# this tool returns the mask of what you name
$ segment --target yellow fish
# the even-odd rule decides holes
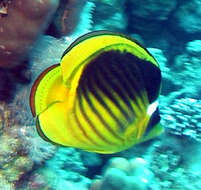
[[[159,122],[160,120],[157,102],[161,87],[161,72],[158,64],[152,55],[136,41],[122,34],[105,31],[95,31],[87,34],[79,38],[69,46],[62,56],[60,64],[54,65],[42,72],[33,85],[30,97],[30,104],[33,116],[36,117],[36,125],[39,135],[45,140],[57,145],[68,146],[82,149],[86,151],[101,153],[105,154],[114,153],[125,150],[134,145],[159,135],[163,130]]]

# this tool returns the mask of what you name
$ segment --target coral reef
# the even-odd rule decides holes
[[[15,188],[13,184],[8,182],[5,178],[5,176],[0,173],[0,189],[9,190],[15,190]]]
[[[28,64],[26,59],[39,35],[45,30],[52,15],[56,9],[58,4],[58,0],[38,0],[34,1],[30,0],[2,0],[0,6],[0,77],[4,79],[0,83],[0,100],[5,101],[10,101],[15,90],[15,83],[23,83],[25,84],[29,82],[29,79],[27,78],[25,70],[27,70]]]
[[[36,173],[38,172],[32,174],[26,184],[25,182],[24,185],[21,187],[23,187],[22,189],[38,190],[41,190],[46,189],[44,190],[52,189],[47,183],[47,182],[44,176],[40,174]]]
[[[25,182],[29,179],[30,175],[34,169],[38,164],[42,165],[43,161],[51,157],[55,151],[55,147],[41,140],[38,136],[34,130],[35,127],[28,126],[16,125],[16,118],[12,117],[14,112],[11,106],[1,102],[0,107],[1,126],[0,135],[1,148],[0,153],[0,189],[4,189],[8,188],[9,189],[21,188]],[[19,107],[14,108],[14,109],[19,110]],[[1,188],[3,185],[5,188]],[[33,179],[31,177],[30,181]],[[26,178],[26,180],[23,179]]]
[[[14,0],[5,2],[8,2],[7,14],[3,17],[0,18],[0,45],[1,43],[0,50],[0,59],[1,57],[0,66],[2,68],[11,68],[19,64],[23,60],[33,44],[40,33],[46,26],[45,21],[50,17],[57,7],[58,2],[55,0],[32,1],[32,0]],[[28,26],[30,27],[23,27]]]
[[[169,104],[176,98],[188,97],[189,98],[199,99],[201,91],[200,87],[201,69],[200,64],[201,54],[200,41],[198,40],[193,40],[195,41],[190,41],[186,43],[185,48],[182,54],[178,54],[173,58],[171,65],[168,61],[163,67],[162,65],[163,81],[164,85],[163,95],[168,95],[168,97],[165,101]]]
[[[56,153],[50,160],[46,161],[45,166],[37,171],[36,173],[38,173],[42,174],[52,189],[62,190],[64,186],[67,189],[71,190],[78,189],[83,190],[87,190],[88,187],[90,183],[90,179],[89,179],[83,175],[86,173],[86,169],[83,164],[79,153],[75,149],[71,148],[66,148],[60,147]]]
[[[33,46],[35,46],[36,41],[42,32],[52,23],[49,28],[50,34],[58,33],[58,36],[70,35],[67,39],[72,41],[80,35],[90,30],[92,17],[91,13],[95,5],[91,2],[84,0],[80,1],[76,0],[63,1],[53,0],[40,0],[32,1],[18,0],[14,1],[10,0],[1,1],[0,8],[0,77],[5,79],[0,82],[0,100],[9,101],[16,90],[15,83],[21,83],[25,85],[30,82],[31,74],[28,70],[30,63],[30,56],[34,50],[33,51]],[[54,15],[53,20],[49,19]],[[30,27],[24,27],[24,25],[28,25]],[[53,14],[57,10],[55,15]],[[59,8],[57,8],[59,4]]]
[[[5,131],[6,131],[9,125],[9,123],[14,123],[13,119],[12,121],[11,113],[11,109],[9,109],[9,108],[6,104],[5,102],[0,102],[0,135]]]
[[[160,112],[161,112],[162,121],[161,122],[163,126],[165,126],[170,133],[181,136],[187,136],[201,142],[201,111],[200,113],[201,107],[201,100],[192,99],[188,98],[183,98],[179,99],[175,99],[173,103],[170,105],[165,107],[161,106]]]
[[[22,140],[13,136],[9,134],[4,134],[0,137],[1,147],[2,145],[0,152],[0,169],[1,167],[0,173],[5,179],[4,181],[6,182],[7,181],[9,185],[16,183],[24,174],[32,169],[33,163],[26,155],[23,151],[22,144]]]
[[[196,190],[200,189],[201,184],[200,177],[200,160],[201,158],[200,143],[198,143],[192,139],[186,137],[182,138],[166,132],[162,137],[150,143],[133,148],[129,151],[122,152],[120,155],[124,157],[115,157],[111,158],[105,166],[101,175],[96,177],[91,183],[90,190],[108,190],[116,189],[114,190],[123,189],[127,190],[131,189],[142,190],[146,189],[153,190],[162,190],[173,189],[177,190],[181,189],[190,190]],[[141,157],[136,157],[137,154]]]
[[[50,66],[54,64],[56,64],[60,62],[60,59],[63,53],[70,44],[70,43],[63,39],[58,39],[54,37],[47,35],[42,35],[36,43],[33,49],[33,51],[31,55],[30,56],[30,67],[32,76],[30,85],[28,90],[29,90],[38,76],[38,73]],[[26,89],[27,91],[27,86]]]
[[[46,187],[48,186],[45,180],[43,180],[43,175],[39,178],[32,173],[40,166],[44,165],[44,160],[50,159],[56,151],[56,147],[45,142],[41,140],[31,126],[10,126],[5,129],[7,130],[3,129],[3,133],[0,137],[1,146],[0,155],[0,178],[1,180],[0,187],[4,185],[9,188],[14,188],[21,189],[24,185],[28,186],[28,184],[31,186],[37,186],[36,184],[41,187],[45,186]]]
[[[200,176],[200,157],[201,159],[199,148],[200,150],[200,144],[196,144],[196,143],[190,140],[182,138],[178,138],[175,136],[165,134],[161,140],[155,143],[150,153],[149,164],[149,169],[154,173],[155,177],[155,184],[158,184],[158,188],[153,188],[156,189],[173,189],[177,190],[181,189],[190,190],[196,190],[200,189],[201,185]],[[192,154],[194,156],[192,159]]]
[[[90,190],[130,190],[134,189],[139,190],[146,190],[148,187],[149,182],[154,179],[153,173],[149,170],[147,166],[148,166],[146,161],[144,159],[140,158],[135,158],[128,160],[124,158],[120,157],[113,157],[109,162],[106,167],[102,177],[98,180],[94,180],[90,188]]]
[[[0,112],[2,109],[7,110],[9,111],[4,111],[8,115],[9,112],[9,118],[6,120],[9,120],[10,124],[11,127],[13,123],[22,126],[30,126],[35,124],[35,121],[30,111],[29,102],[29,97],[31,88],[38,75],[41,71],[54,64],[59,63],[60,59],[61,56],[63,52],[69,44],[64,40],[54,38],[54,37],[42,35],[39,39],[35,45],[32,50],[33,51],[31,55],[30,56],[30,68],[31,69],[27,70],[29,78],[30,78],[29,83],[23,84],[19,84],[21,83],[14,84],[16,93],[13,94],[14,97],[11,99],[12,101],[5,102],[5,100],[1,102],[0,107]],[[4,90],[9,91],[10,89],[8,90],[7,88]],[[2,114],[0,113],[3,117],[3,111]],[[12,119],[14,121],[11,123]]]
[[[56,146],[53,145],[47,142],[40,138],[36,131],[35,126],[23,126],[18,129],[18,134],[24,142],[23,145],[24,152],[26,153],[30,160],[31,160],[36,164],[42,165],[45,161],[49,159],[55,154],[56,150]]]
[[[165,51],[170,59],[170,63],[172,63],[172,58],[178,54],[182,54],[184,49],[185,43],[189,41],[194,40],[200,39],[200,22],[199,24],[200,16],[200,0],[186,1],[182,1],[178,0],[174,1],[161,1],[145,0],[141,1],[137,0],[125,0],[126,10],[126,15],[128,19],[128,25],[126,29],[131,35],[134,33],[140,35],[142,39],[146,42],[146,46],[161,49]]]

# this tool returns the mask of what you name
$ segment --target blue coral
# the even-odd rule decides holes
[[[67,188],[71,190],[78,188],[78,189],[83,190],[87,189],[90,183],[90,179],[86,178],[85,176],[86,172],[86,168],[84,166],[79,152],[72,148],[66,148],[60,147],[52,158],[46,162],[45,167],[40,170],[39,173],[42,173],[52,188],[60,190],[64,189],[63,188],[63,187]]]
[[[168,107],[161,107],[162,122],[161,120],[161,122],[163,126],[165,126],[170,133],[181,136],[186,136],[194,139],[200,142],[201,142],[201,111],[200,113],[201,107],[201,100],[198,100],[190,98],[180,98],[182,99],[177,99]]]

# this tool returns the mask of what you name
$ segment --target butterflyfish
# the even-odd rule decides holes
[[[60,63],[52,66],[43,71],[35,82],[32,88],[30,98],[30,105],[33,116],[36,118],[36,127],[39,135],[45,140],[57,145],[79,148],[86,151],[107,154],[119,152],[129,148],[136,144],[150,139],[158,135],[164,130],[160,123],[160,119],[157,100],[160,93],[161,85],[161,73],[159,65],[152,55],[141,45],[135,40],[125,35],[107,31],[96,31],[84,35],[80,37],[71,44],[62,55]]]

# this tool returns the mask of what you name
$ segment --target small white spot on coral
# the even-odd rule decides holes
[[[27,134],[26,133],[26,129],[25,128],[21,128],[21,130],[20,130],[23,135]]]
[[[145,178],[140,179],[145,183],[147,184],[148,182],[149,181]]]
[[[196,100],[191,98],[189,98],[189,102],[193,103],[197,101]]]
[[[136,160],[137,163],[138,161],[138,164],[146,165],[147,164],[146,160],[143,159],[139,157],[137,157]]]
[[[44,0],[38,0],[36,1],[42,4],[44,3]]]
[[[0,49],[3,49],[4,51],[5,47],[4,45],[0,45]]]
[[[66,41],[70,41],[71,38],[67,36],[65,38]]]

